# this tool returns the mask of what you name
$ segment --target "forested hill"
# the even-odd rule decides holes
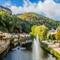
[[[17,16],[24,21],[27,21],[31,23],[32,24],[42,25],[43,24],[49,27],[49,29],[55,28],[54,29],[60,24],[60,21],[56,21],[52,19],[38,14],[34,13],[25,13],[23,14],[18,14]]]
[[[2,8],[1,10],[0,8],[0,31],[7,32],[11,32],[9,33],[14,32],[18,32],[16,33],[20,32],[24,33],[22,32],[27,33],[29,33],[31,31],[31,27],[34,25],[44,25],[42,24],[46,25],[49,29],[55,28],[54,29],[58,27],[60,23],[59,21],[56,21],[54,20],[43,16],[35,13],[30,13],[32,12],[28,13],[20,14],[13,15],[9,13],[10,12],[6,10]]]

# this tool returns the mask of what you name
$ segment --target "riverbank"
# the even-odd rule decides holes
[[[5,54],[9,51],[10,47],[10,41],[9,40],[5,41],[1,41],[0,39],[0,57],[4,57],[2,56],[7,55]]]
[[[47,51],[51,54],[56,57],[56,59],[60,60],[60,50],[59,43],[55,43],[53,44],[52,42],[42,41],[41,43],[41,47]]]
[[[0,32],[0,57],[4,56],[8,51],[10,48],[10,35],[6,33]]]
[[[3,56],[3,60],[34,60],[32,59],[33,55],[32,57],[33,51],[32,50],[28,50],[23,47],[19,46],[18,46],[14,48],[10,51],[8,53],[4,58]],[[40,56],[39,54],[40,59],[38,60],[56,60],[53,56],[44,50],[40,47],[40,50],[38,52],[40,51]],[[36,55],[38,56],[37,53]],[[36,53],[35,51],[34,53]],[[34,48],[34,50],[35,50],[35,49]]]
[[[4,55],[5,55],[6,51],[10,50],[9,49],[9,48],[13,48],[17,46],[22,44],[23,45],[22,43],[24,43],[24,45],[28,47],[29,46],[30,48],[31,43],[30,46],[27,42],[26,44],[27,40],[29,43],[30,39],[30,36],[29,35],[24,33],[25,34],[17,34],[13,33],[15,34],[11,33],[6,33],[0,32],[0,55]],[[3,54],[3,53],[4,53],[4,54]]]

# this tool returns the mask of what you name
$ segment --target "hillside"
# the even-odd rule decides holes
[[[6,12],[7,13],[12,14],[12,11],[8,8],[4,7],[0,5],[0,13],[1,11],[1,10]]]
[[[27,20],[25,21],[31,20],[35,18],[39,18],[39,15],[34,13],[23,13],[25,14],[21,14],[17,16],[23,20]]]
[[[55,28],[54,29],[58,26],[60,22],[58,21],[56,21],[52,19],[38,14],[34,13],[23,13],[25,14],[22,14],[18,15],[20,14],[16,15],[19,16],[17,17],[23,20],[24,21],[26,21],[32,24],[41,25],[43,24],[49,27],[49,29]]]
[[[0,10],[0,31],[5,32],[11,32],[9,33],[14,32],[18,32],[19,31],[20,33],[20,21],[22,21],[18,18],[17,17],[17,16],[10,14],[6,9],[5,11],[2,7]]]
[[[13,15],[7,12],[6,10],[0,9],[0,31],[9,32],[19,32],[24,33],[22,32],[27,33],[31,32],[31,27],[34,25],[43,25],[44,24],[45,25],[50,29],[54,28],[55,29],[59,26],[60,22],[58,21],[56,21],[54,20],[43,16],[35,13],[27,13],[21,14]]]

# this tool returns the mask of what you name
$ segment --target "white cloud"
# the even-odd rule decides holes
[[[12,7],[11,1],[10,0],[6,0],[4,4],[1,5],[9,8],[11,5]]]
[[[40,4],[39,2],[38,4],[38,8],[43,12],[47,15],[46,16],[54,18],[55,17],[56,19],[56,16],[60,16],[60,4],[55,3],[53,0],[46,0],[45,2]]]
[[[20,7],[15,6],[11,6],[10,8],[13,12],[13,14],[19,13],[30,12],[35,12],[39,11],[37,8],[37,4],[36,3],[32,3],[28,0],[24,0],[24,3],[23,7],[19,6]]]
[[[23,13],[24,11],[22,7],[11,6],[10,10],[11,9],[13,13],[14,14]]]
[[[39,13],[43,12],[46,16],[57,19],[56,17],[60,16],[60,4],[56,3],[52,0],[45,0],[45,2],[38,1],[40,2],[36,3],[32,3],[28,0],[24,0],[24,4],[22,8],[21,6],[19,7],[15,6],[11,6],[10,9],[12,10],[13,14],[21,13],[28,12],[34,12]],[[60,19],[60,18],[59,17],[59,19]]]

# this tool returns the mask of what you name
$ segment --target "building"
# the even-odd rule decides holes
[[[49,30],[48,32],[51,36],[52,35],[56,33],[56,30],[52,29],[53,30]]]

